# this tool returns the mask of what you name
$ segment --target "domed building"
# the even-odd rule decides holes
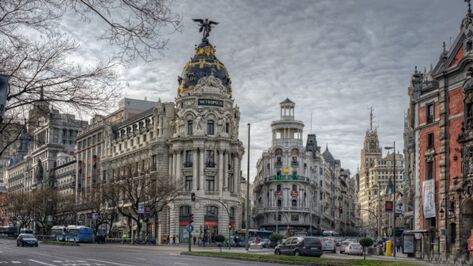
[[[204,35],[201,43],[195,49],[195,53],[189,62],[185,64],[182,75],[178,77],[179,85],[175,105],[175,119],[171,126],[171,135],[169,141],[170,163],[170,175],[173,181],[183,185],[183,193],[169,205],[170,215],[170,236],[178,236],[179,242],[188,242],[189,236],[186,227],[189,223],[189,215],[192,214],[194,230],[192,235],[200,239],[204,238],[210,241],[218,234],[228,236],[229,227],[237,229],[241,223],[240,186],[240,175],[241,159],[244,152],[242,144],[238,138],[240,112],[232,97],[231,81],[225,66],[216,58],[215,49]],[[191,192],[196,196],[195,202],[191,200]]]

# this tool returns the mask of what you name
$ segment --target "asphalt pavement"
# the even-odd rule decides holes
[[[95,244],[82,244],[79,246],[66,246],[46,244],[40,243],[39,247],[17,247],[15,240],[5,239],[0,239],[0,266],[4,265],[65,266],[103,266],[107,265],[122,266],[145,266],[149,265],[178,266],[210,266],[256,265],[260,266],[279,265],[283,264],[264,263],[216,258],[180,255],[183,247],[161,246],[134,246],[114,244],[107,244],[103,245]]]

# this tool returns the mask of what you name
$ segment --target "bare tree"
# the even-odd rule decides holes
[[[27,193],[22,192],[20,193],[9,194],[6,203],[6,207],[8,212],[9,221],[12,221],[14,225],[16,225],[18,229],[29,226],[33,220],[34,206],[33,197]]]
[[[56,108],[64,108],[79,111],[105,111],[109,103],[119,98],[121,85],[117,80],[115,69],[118,65],[138,59],[149,61],[153,59],[154,52],[163,49],[167,43],[162,31],[169,28],[173,31],[180,29],[180,16],[173,13],[168,0],[1,0],[0,5],[0,74],[8,76],[10,87],[7,97],[6,114],[14,120],[0,119],[0,137],[9,125],[20,121],[16,114],[25,112],[36,102],[46,102]],[[75,19],[83,25],[94,25],[94,31],[84,38],[98,42],[104,41],[111,46],[101,56],[109,58],[104,62],[97,62],[97,58],[87,65],[77,59],[77,54],[84,50],[79,50],[79,42],[73,39],[67,28],[58,26],[66,20]],[[12,143],[17,140],[12,134],[6,143]]]
[[[150,176],[144,175],[136,177],[130,174],[129,174],[109,184],[103,194],[110,206],[116,208],[119,214],[127,218],[130,232],[132,230],[131,221],[135,222],[137,226],[137,232],[140,233],[142,228],[142,222],[144,218],[144,214],[139,212],[139,205],[143,204],[150,214],[157,214],[163,210],[165,206],[166,206],[178,196],[182,188],[179,186],[170,182],[168,178],[159,176],[156,174],[151,174]]]

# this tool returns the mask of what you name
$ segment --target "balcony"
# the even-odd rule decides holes
[[[309,178],[307,177],[302,176],[298,175],[292,175],[294,174],[287,175],[281,174],[279,175],[274,175],[269,177],[269,180],[274,181],[309,181]]]
[[[216,165],[215,162],[209,161],[211,162],[206,162],[205,166],[211,168],[215,168]]]
[[[188,168],[193,166],[193,162],[191,161],[187,161],[189,162],[184,162],[184,167]]]
[[[273,145],[280,145],[284,147],[299,146],[303,145],[303,143],[301,139],[283,138],[279,139],[273,139]]]

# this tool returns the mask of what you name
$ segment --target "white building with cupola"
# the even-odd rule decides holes
[[[295,119],[295,103],[287,99],[280,103],[280,119],[272,122],[272,145],[268,150],[263,152],[262,156],[257,163],[257,174],[254,185],[254,192],[255,208],[254,217],[257,227],[286,234],[292,234],[297,232],[314,233],[324,229],[321,224],[321,216],[323,212],[321,205],[322,196],[321,189],[325,168],[325,162],[318,146],[315,134],[308,134],[305,147],[303,141],[303,134],[304,122]]]

